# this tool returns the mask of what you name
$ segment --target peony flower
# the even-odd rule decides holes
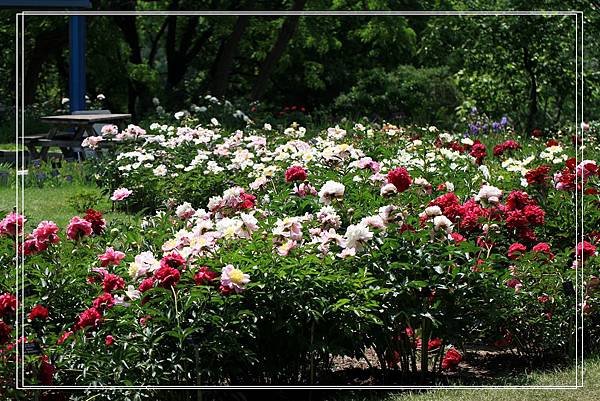
[[[179,282],[180,278],[180,271],[167,265],[162,265],[159,269],[154,272],[154,278],[159,284],[161,286],[165,288],[169,288],[175,286]],[[144,292],[141,287],[139,291]]]
[[[59,230],[59,228],[54,222],[50,221],[43,221],[38,224],[37,228],[33,230],[32,235],[38,242],[46,244],[48,243],[57,244],[60,240],[57,234]]]
[[[412,184],[412,179],[406,168],[400,167],[389,171],[387,177],[387,181],[395,186],[398,192],[402,192],[406,190]]]
[[[81,238],[86,236],[90,236],[93,232],[92,224],[89,221],[82,219],[78,216],[74,216],[70,221],[67,230],[67,237],[72,240],[77,240]]]
[[[125,282],[121,276],[110,273],[104,275],[103,282],[103,291],[109,293],[114,292],[112,291],[123,289],[125,286]]]
[[[163,256],[163,257],[160,261],[160,266],[163,267],[167,266],[173,268],[179,268],[186,265],[186,260],[181,254],[176,251],[174,251],[170,253]]]
[[[193,216],[195,213],[195,211],[189,202],[185,202],[177,207],[175,212],[178,217],[182,220],[186,220]]]
[[[440,216],[435,216],[433,222],[434,226],[434,230],[437,231],[444,230],[447,234],[451,234],[453,230],[453,223],[446,216],[442,215]]]
[[[462,360],[462,354],[459,352],[454,348],[450,348],[446,353],[442,361],[442,369],[446,370],[447,369],[455,369]]]
[[[74,327],[76,329],[83,329],[87,327],[96,327],[99,323],[102,317],[100,313],[96,308],[93,307],[88,309],[83,312],[78,316],[78,320]]]
[[[101,266],[104,267],[111,265],[117,266],[126,257],[125,253],[119,251],[115,251],[112,247],[107,247],[104,254],[98,255],[98,259],[101,261]]]
[[[29,320],[34,321],[32,320],[38,319],[45,320],[48,318],[49,312],[47,308],[42,305],[38,304],[33,307],[28,316]]]
[[[105,338],[105,345],[108,347],[113,345],[115,341],[114,337],[111,335],[107,335]]]
[[[509,259],[513,260],[517,258],[523,253],[527,251],[527,249],[523,244],[519,243],[514,243],[509,246],[508,253],[508,255]]]
[[[5,235],[14,237],[21,234],[24,224],[27,220],[24,216],[15,212],[10,212],[4,219],[0,221],[0,236]]]
[[[106,227],[106,222],[103,218],[102,213],[93,209],[88,209],[85,214],[84,219],[92,224],[92,228],[94,235],[98,235],[103,233]]]
[[[393,195],[397,193],[398,192],[396,187],[394,184],[388,183],[381,187],[380,191],[380,195],[384,197],[388,197]]]
[[[198,271],[194,276],[194,280],[197,286],[198,285],[206,285],[212,283],[212,281],[216,278],[218,274],[210,269],[208,266],[201,266]]]
[[[102,311],[106,309],[111,308],[115,303],[114,297],[108,292],[104,292],[93,300],[92,303],[93,307],[100,311]]]
[[[495,204],[499,203],[499,200],[502,196],[502,191],[496,187],[488,185],[483,185],[478,193],[475,197],[475,201],[481,201],[485,205],[489,203]]]
[[[551,248],[549,244],[542,242],[533,246],[532,251],[533,252],[546,254],[547,255],[549,259],[553,259],[555,255],[551,252]]]
[[[345,186],[341,183],[329,180],[325,183],[321,189],[318,194],[320,198],[320,202],[326,205],[329,205],[333,199],[337,199],[341,200],[343,198],[345,190]]]
[[[143,280],[140,285],[139,288],[140,293],[143,293],[149,290],[154,287],[155,279],[154,277],[150,277]]]
[[[584,242],[579,242],[576,246],[576,256],[578,259],[582,259],[584,260],[590,257],[595,255],[596,251],[596,246],[586,241],[582,241]]]
[[[114,201],[120,201],[124,200],[130,196],[133,192],[130,190],[126,188],[117,188],[113,193],[113,194],[110,199]]]
[[[245,286],[250,280],[249,275],[236,268],[233,265],[229,264],[222,268],[221,279],[220,277],[221,286],[227,288],[231,289],[238,293],[242,292],[244,290]]]
[[[360,224],[348,226],[346,232],[344,236],[344,242],[345,248],[353,248],[360,252],[363,248],[365,243],[373,238],[373,234],[365,224],[360,223]]]
[[[305,181],[308,177],[306,170],[303,167],[299,166],[291,166],[286,170],[285,174],[285,178],[286,182],[301,181]]]

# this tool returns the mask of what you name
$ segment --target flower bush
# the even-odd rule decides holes
[[[6,270],[0,293],[0,339],[6,376],[14,373],[14,344],[19,341],[39,344],[41,354],[26,355],[27,379],[31,383],[90,384],[270,384],[327,383],[335,355],[363,358],[382,369],[425,374],[458,369],[470,346],[487,344],[537,358],[574,353],[576,312],[586,314],[588,338],[595,338],[600,308],[597,250],[599,218],[597,154],[588,154],[588,160],[576,161],[565,136],[558,136],[551,142],[492,134],[473,138],[428,127],[366,126],[358,124],[312,131],[295,124],[277,129],[268,125],[229,132],[215,121],[204,127],[181,115],[183,127],[173,128],[156,124],[145,131],[135,126],[109,137],[120,137],[117,155],[94,165],[97,180],[117,207],[144,210],[143,221],[106,221],[96,209],[73,217],[66,228],[44,220],[34,229],[25,217],[11,212],[0,223],[4,266],[14,265],[15,251],[25,258],[22,303],[15,305],[13,272]],[[573,235],[575,205],[586,211],[584,242]],[[15,314],[22,309],[28,317],[22,339],[14,339]],[[583,285],[584,299],[576,299],[576,284]],[[378,361],[365,356],[371,348]]]

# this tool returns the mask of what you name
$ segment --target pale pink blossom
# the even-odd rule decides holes
[[[116,201],[121,201],[129,197],[133,192],[130,190],[126,188],[117,188],[113,193],[111,200]]]

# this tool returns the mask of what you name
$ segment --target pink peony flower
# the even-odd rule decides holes
[[[27,220],[23,215],[12,212],[0,221],[0,236],[5,235],[14,237],[21,234],[24,224]]]
[[[230,264],[223,267],[220,282],[221,280],[221,286],[227,288],[231,289],[238,293],[242,292],[244,290],[245,286],[250,280],[249,275],[234,267],[234,266]]]
[[[104,267],[111,265],[115,265],[115,266],[119,265],[121,261],[126,257],[125,253],[119,251],[115,251],[112,247],[107,247],[105,253],[97,256],[101,262],[101,266]]]
[[[111,200],[116,201],[121,201],[129,197],[133,192],[130,190],[126,188],[117,188],[113,193]]]
[[[59,230],[59,228],[54,222],[50,221],[43,221],[39,223],[36,229],[33,230],[32,235],[38,242],[45,243],[50,243],[54,244],[59,243],[60,239],[57,234]]]
[[[105,338],[105,345],[108,347],[113,345],[115,341],[113,336],[111,335],[107,335]]]
[[[85,236],[89,236],[93,233],[92,224],[86,220],[82,219],[78,216],[74,216],[70,221],[67,230],[67,237],[72,240],[77,240]]]

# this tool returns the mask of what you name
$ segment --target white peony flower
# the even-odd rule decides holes
[[[325,183],[321,189],[318,194],[320,198],[320,202],[326,205],[330,204],[332,199],[342,199],[345,191],[345,186],[341,183],[329,180]]]

